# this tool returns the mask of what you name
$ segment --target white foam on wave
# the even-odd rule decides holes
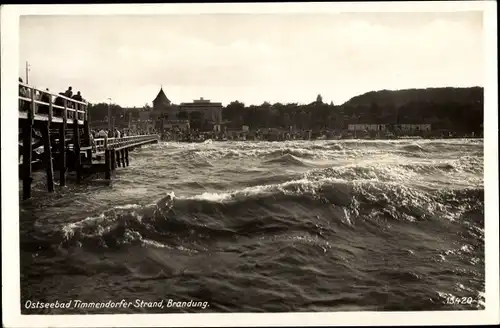
[[[354,220],[359,217],[361,208],[367,204],[384,204],[386,211],[382,214],[373,213],[373,215],[390,215],[396,219],[411,222],[415,222],[423,219],[430,220],[445,220],[454,221],[461,218],[467,210],[467,204],[457,207],[456,205],[447,203],[447,196],[446,192],[427,191],[398,180],[394,181],[383,181],[366,175],[363,179],[343,179],[323,172],[315,176],[306,174],[303,178],[275,184],[260,185],[221,192],[206,192],[193,196],[180,197],[185,199],[224,203],[238,202],[253,197],[274,197],[278,195],[291,196],[303,196],[320,199],[327,200],[334,206],[340,206],[338,213],[343,222],[348,225],[354,225]]]
[[[103,212],[96,216],[89,216],[81,220],[64,224],[61,228],[64,237],[67,241],[74,236],[76,232],[79,232],[86,236],[97,236],[105,234],[112,230],[117,219],[124,216],[142,222],[144,212],[153,211],[158,208],[163,209],[172,207],[175,198],[175,194],[173,191],[166,194],[163,198],[156,202],[145,205],[133,203],[114,206],[111,210]]]
[[[142,206],[138,204],[127,204],[123,205],[119,205],[114,207],[116,209],[132,209],[141,208]]]
[[[164,248],[171,249],[173,248],[169,246],[153,240],[141,238],[141,244],[144,246],[148,246],[156,248]]]
[[[62,228],[63,235],[65,240],[69,240],[74,237],[77,232],[79,232],[84,236],[89,237],[102,236],[108,233],[113,230],[113,224],[107,224],[103,222],[100,223],[96,221],[90,220],[95,218],[87,218],[83,220],[75,223],[66,224]],[[83,222],[94,222],[87,225]],[[84,231],[86,227],[88,229],[85,233]]]
[[[287,192],[286,188],[292,186],[301,186],[305,189],[313,190],[315,188],[311,185],[317,184],[306,179],[301,179],[299,180],[295,180],[289,181],[279,184],[273,184],[253,186],[231,191],[218,193],[216,192],[205,192],[199,195],[184,197],[185,199],[202,200],[216,202],[221,202],[233,200],[242,197],[254,196],[267,194],[271,194],[276,191]]]

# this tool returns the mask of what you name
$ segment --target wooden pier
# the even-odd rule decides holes
[[[144,145],[154,143],[158,143],[160,139],[160,135],[138,135],[136,136],[129,136],[118,138],[101,138],[95,139],[92,145],[88,146],[80,147],[80,153],[87,159],[85,162],[76,164],[82,166],[80,171],[86,173],[91,173],[104,172],[106,179],[110,179],[112,172],[116,170],[117,167],[128,167],[130,162],[129,156],[129,152]],[[87,160],[91,158],[91,163]],[[105,163],[101,163],[103,159]]]
[[[59,172],[59,186],[66,186],[66,175],[69,170],[75,171],[78,184],[87,173],[105,172],[106,179],[110,179],[113,171],[118,167],[125,167],[129,165],[129,152],[135,148],[146,144],[157,143],[160,139],[159,135],[148,135],[130,136],[119,138],[103,138],[95,139],[91,137],[87,103],[38,89],[34,87],[23,83],[19,83],[19,124],[22,141],[22,163],[20,167],[20,176],[23,182],[23,199],[31,198],[31,190],[33,166],[33,149],[43,146],[43,152],[42,167],[46,170],[48,192],[54,192],[54,166]],[[38,132],[42,142],[33,144],[33,136]],[[103,157],[104,163],[99,162]],[[68,155],[72,160],[68,162]]]

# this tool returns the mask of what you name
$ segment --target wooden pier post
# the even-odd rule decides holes
[[[116,161],[117,167],[120,167],[121,166],[121,162],[120,155],[121,155],[119,150],[117,151],[116,152]]]
[[[125,167],[126,162],[125,159],[125,149],[123,149],[119,152],[121,152],[121,157],[120,155],[122,163],[122,167]]]
[[[111,151],[107,149],[105,149],[105,178],[108,180],[110,180],[111,176],[111,154],[110,156]]]
[[[23,163],[22,167],[23,177],[23,200],[31,198],[31,188],[32,176],[31,178],[32,168],[31,164],[32,160],[32,121],[28,115],[28,120],[24,123],[22,128],[23,138]]]
[[[111,171],[114,171],[116,168],[116,153],[114,149],[109,150],[111,151],[111,157],[110,155],[111,163]]]
[[[129,164],[129,151],[127,147],[125,150],[125,157],[126,165],[128,168]]]
[[[83,141],[84,145],[88,146],[92,146],[91,142],[90,133],[90,129],[88,117],[87,112],[85,112],[84,117],[84,139]],[[86,155],[90,162],[92,162],[92,149],[88,149]]]
[[[77,112],[75,112],[73,123],[73,131],[74,143],[73,148],[76,158],[75,166],[77,177],[77,183],[80,183],[81,179],[81,164],[80,143],[80,137]]]
[[[62,115],[63,121],[61,125],[60,124],[59,138],[60,142],[59,146],[60,158],[60,169],[59,167],[60,173],[60,186],[65,186],[66,184],[66,138],[65,140],[66,135],[67,115],[67,102],[68,101],[64,100],[64,107]]]
[[[52,123],[53,115],[53,98],[52,94],[49,94],[49,110],[48,117],[49,123]]]
[[[42,128],[42,135],[44,147],[44,156],[46,168],[47,182],[47,187],[49,192],[54,192],[53,166],[52,151],[51,147],[50,134],[50,124],[48,121]]]
[[[28,112],[27,120],[23,126],[23,168],[23,200],[31,198],[32,170],[32,130],[34,122],[34,116],[36,111],[35,94],[35,90],[31,90],[31,103],[29,107]]]

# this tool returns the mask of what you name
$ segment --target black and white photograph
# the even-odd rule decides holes
[[[6,327],[70,326],[170,325],[174,326],[281,325],[492,323],[499,322],[498,257],[498,118],[496,26],[496,2],[485,1],[398,3],[292,3],[3,6],[2,13],[2,215],[4,312]]]

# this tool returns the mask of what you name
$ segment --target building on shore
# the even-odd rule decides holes
[[[202,98],[189,103],[181,103],[179,107],[178,115],[180,119],[182,118],[189,119],[192,129],[209,130],[220,131],[220,126],[222,122],[222,103],[218,102],[213,102]]]
[[[155,127],[162,119],[171,120],[176,120],[177,118],[175,114],[178,110],[178,106],[174,105],[166,95],[161,87],[159,92],[153,101],[152,100],[153,106],[148,111],[144,111],[139,113],[139,117],[140,121],[150,121],[155,122]]]
[[[407,132],[413,133],[424,132],[430,132],[431,130],[431,124],[396,124],[394,127],[396,131]]]
[[[387,124],[348,124],[348,131],[353,131],[351,132],[358,131],[388,131],[389,129],[389,125]]]
[[[408,133],[431,132],[431,124],[348,124],[348,131],[353,132],[360,132],[364,131],[371,132],[388,132],[392,131],[399,132]]]
[[[171,102],[166,95],[161,87],[159,92],[155,99],[152,101],[153,105],[153,111],[157,111],[162,112],[166,110],[167,109],[169,109],[172,104]]]
[[[148,111],[140,112],[140,121],[144,122],[148,121],[152,122],[156,129],[164,128],[169,129],[176,127],[182,130],[186,130],[192,129],[204,131],[220,131],[222,122],[222,103],[214,102],[201,98],[192,102],[184,102],[179,105],[173,104],[166,95],[162,87],[153,102],[153,107]]]

